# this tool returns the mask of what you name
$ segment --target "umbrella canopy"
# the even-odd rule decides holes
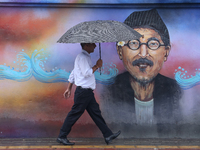
[[[60,43],[96,43],[111,42],[128,41],[126,40],[139,39],[141,36],[141,34],[140,34],[127,25],[121,22],[110,20],[96,20],[98,21],[93,21],[83,22],[76,25],[69,29],[57,42]]]
[[[139,39],[142,35],[137,32],[127,25],[121,22],[110,20],[98,20],[96,21],[89,21],[80,23],[74,26],[67,31],[57,42],[60,43],[99,43],[99,50],[100,60],[101,58],[101,47],[100,43],[109,42],[113,42],[126,41],[135,39]],[[100,75],[101,73],[101,68],[100,70]]]

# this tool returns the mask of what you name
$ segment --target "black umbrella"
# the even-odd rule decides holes
[[[139,39],[142,35],[137,32],[127,25],[121,22],[110,20],[98,20],[96,21],[89,21],[80,23],[74,26],[67,31],[57,42],[60,43],[99,43],[99,47],[100,59],[101,57],[101,48],[100,43],[109,42],[115,42],[126,41],[134,39]]]
[[[110,20],[96,20],[98,21],[93,21],[83,22],[76,25],[69,29],[57,42],[60,43],[95,43],[114,42],[125,41],[135,39],[139,39],[141,36],[141,34],[140,34],[127,25],[121,22]]]

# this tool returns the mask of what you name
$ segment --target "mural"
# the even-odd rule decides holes
[[[123,42],[120,42],[116,49],[116,43],[102,43],[102,57],[104,64],[101,75],[98,71],[94,73],[98,83],[95,92],[96,98],[101,107],[102,113],[107,123],[114,131],[119,129],[123,132],[119,137],[136,137],[140,138],[155,137],[162,137],[199,138],[200,132],[198,127],[200,123],[199,107],[200,105],[199,96],[199,58],[198,41],[200,40],[199,33],[200,32],[199,9],[189,9],[185,8],[175,9],[155,8],[153,13],[157,14],[159,19],[155,21],[162,27],[159,31],[170,37],[160,36],[155,32],[154,28],[149,29],[146,25],[141,28],[136,29],[144,35],[144,41],[130,41],[128,45],[123,46]],[[128,16],[134,12],[142,11],[149,12],[141,15],[149,15],[152,8],[144,9],[139,9],[123,8],[117,9],[101,8],[97,9],[91,8],[41,8],[9,7],[0,7],[0,14],[0,113],[0,137],[8,138],[11,137],[57,137],[62,123],[73,103],[73,96],[68,100],[64,99],[63,94],[67,86],[67,81],[70,73],[73,68],[73,63],[76,56],[80,51],[80,44],[62,44],[56,42],[69,28],[81,22],[96,20],[113,20],[124,22]],[[87,114],[84,114],[76,124],[73,130],[70,134],[70,137],[102,137],[101,133]],[[160,44],[159,50],[153,50],[149,54],[151,62],[144,60],[135,62],[135,66],[140,66],[138,70],[131,66],[136,50],[132,46],[137,43],[142,47]],[[134,93],[129,83],[129,74],[134,75],[136,71],[136,78],[144,77],[148,79],[157,76],[155,82],[151,82],[154,88],[146,87],[143,83],[141,88]],[[150,109],[141,112],[136,105],[149,106]],[[99,57],[98,48],[92,55],[93,63]],[[159,42],[153,43],[157,40],[151,38],[154,42],[150,41],[150,35],[156,36]],[[155,66],[154,73],[147,69],[152,65]],[[141,99],[149,101],[148,104],[139,103]],[[138,103],[135,104],[134,97],[136,97]],[[147,22],[151,22],[154,19],[150,18]],[[133,50],[129,50],[127,46],[132,47]],[[148,72],[151,76],[143,75]],[[122,85],[125,81],[129,84]],[[145,92],[140,95],[141,90]],[[145,93],[149,90],[151,94]],[[144,94],[149,95],[144,98]],[[141,19],[146,18],[141,16]]]

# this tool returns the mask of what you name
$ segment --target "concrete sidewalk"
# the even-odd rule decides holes
[[[56,138],[24,138],[26,139],[20,138],[9,138],[3,139],[5,138],[0,138],[0,149],[46,149],[59,149],[74,150],[81,149],[88,150],[86,149],[100,150],[104,149],[111,150],[127,150],[131,149],[140,150],[146,149],[151,150],[166,149],[170,150],[175,149],[185,149],[183,150],[190,149],[200,149],[200,139],[134,139],[115,139],[111,144],[107,145],[106,144],[103,138],[69,138],[70,141],[75,142],[75,145],[71,146],[65,146],[60,144],[56,142]]]

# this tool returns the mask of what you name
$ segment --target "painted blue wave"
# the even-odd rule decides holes
[[[191,75],[192,76],[188,76],[186,75],[187,73],[184,68],[179,67],[178,69],[180,70],[175,70],[175,79],[178,83],[182,89],[186,90],[191,88],[195,86],[200,84],[200,69],[196,69],[196,71],[195,76]]]
[[[42,48],[40,51],[36,50],[32,53],[31,58],[24,52],[20,52],[17,56],[17,61],[12,61],[20,67],[16,68],[12,67],[4,65],[0,65],[0,80],[8,79],[20,82],[28,81],[32,76],[34,76],[36,80],[45,83],[67,82],[68,82],[70,72],[66,72],[65,70],[56,68],[49,71],[44,70],[45,63],[47,62],[47,54]],[[99,72],[95,72],[95,77],[98,83],[105,84],[111,84],[114,82],[114,78],[118,73],[118,69],[117,69],[115,64],[111,63],[112,64],[105,64],[102,68],[101,76]]]
[[[63,82],[67,82],[69,77],[70,73],[63,70],[62,69],[58,69],[54,71],[50,71],[48,72],[43,70],[40,66],[44,67],[44,62],[46,62],[47,58],[47,57],[44,58],[45,53],[46,54],[43,49],[40,51],[35,50],[32,54],[31,61],[31,63],[33,71],[33,75],[35,78],[36,79],[41,82],[46,83],[50,83]]]
[[[95,76],[97,83],[104,84],[109,85],[107,84],[112,84],[114,83],[114,79],[118,73],[118,69],[117,69],[115,64],[112,63],[110,64],[105,63],[107,64],[103,65],[101,72],[101,74],[99,70],[98,73],[96,70],[95,75]]]
[[[7,79],[14,80],[20,82],[27,81],[32,77],[32,73],[31,62],[30,58],[26,53],[22,52],[20,52],[17,56],[18,61],[22,62],[21,63],[21,66],[25,66],[24,67],[22,70],[16,69],[20,71],[15,71],[13,67],[12,68],[9,66],[4,65],[0,65],[0,80]]]

